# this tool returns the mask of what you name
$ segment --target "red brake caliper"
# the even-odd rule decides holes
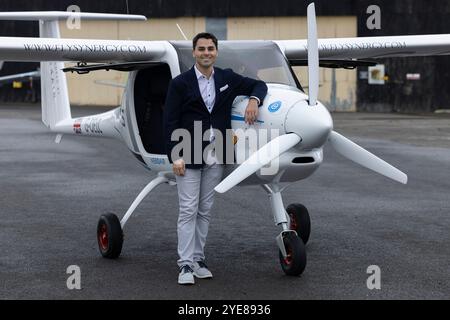
[[[292,251],[290,247],[285,249],[287,250],[286,251],[287,255],[284,259],[284,261],[286,265],[290,265],[292,262]]]
[[[107,250],[108,246],[108,235],[107,228],[106,224],[102,224],[101,229],[100,227],[99,235],[98,235],[100,243],[102,250]]]
[[[295,215],[293,214],[289,214],[290,220],[290,229],[293,230],[297,230],[298,225],[297,224],[297,220],[296,222]]]

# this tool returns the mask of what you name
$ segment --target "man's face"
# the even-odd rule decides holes
[[[214,64],[216,60],[218,53],[217,49],[212,39],[208,39],[200,38],[197,42],[195,49],[193,51],[193,56],[196,60],[197,64],[204,68],[208,68]]]

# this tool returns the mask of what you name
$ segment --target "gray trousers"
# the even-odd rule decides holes
[[[179,200],[179,214],[177,230],[178,238],[178,253],[179,257],[178,264],[179,267],[186,265],[192,266],[193,262],[205,259],[204,250],[211,216],[210,211],[214,201],[214,188],[219,184],[222,179],[223,171],[223,165],[219,164],[205,165],[203,169],[185,169],[185,176],[176,176]]]

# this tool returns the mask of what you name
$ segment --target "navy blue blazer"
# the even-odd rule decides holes
[[[262,104],[267,92],[267,85],[262,81],[244,77],[234,72],[230,69],[222,69],[214,67],[214,75],[216,95],[215,103],[211,114],[208,110],[202,98],[199,87],[194,67],[174,78],[170,83],[164,109],[164,127],[166,148],[166,152],[171,163],[176,159],[172,159],[171,155],[173,147],[177,145],[181,141],[171,141],[171,136],[173,131],[179,128],[183,128],[189,131],[192,140],[190,144],[191,146],[190,155],[182,152],[180,154],[186,162],[186,168],[201,168],[204,164],[203,153],[210,141],[203,141],[203,134],[212,127],[221,131],[223,139],[223,150],[216,150],[216,153],[219,157],[219,162],[225,163],[231,153],[234,160],[234,152],[227,152],[226,143],[225,139],[232,139],[227,134],[227,129],[231,129],[231,112],[232,104],[236,97],[240,95],[247,96],[255,96],[259,98]],[[201,146],[201,155],[199,155],[199,148],[196,150],[197,154],[195,158],[194,143],[194,121],[201,121],[202,131],[197,146]]]

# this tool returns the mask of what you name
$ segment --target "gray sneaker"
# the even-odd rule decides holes
[[[211,272],[209,271],[207,265],[203,262],[205,261],[198,261],[193,263],[195,264],[193,265],[194,269],[193,274],[198,278],[205,279],[212,278],[213,276]]]
[[[180,269],[178,280],[178,284],[183,285],[188,285],[195,284],[194,276],[193,275],[193,271],[190,266],[186,265],[183,265]]]

